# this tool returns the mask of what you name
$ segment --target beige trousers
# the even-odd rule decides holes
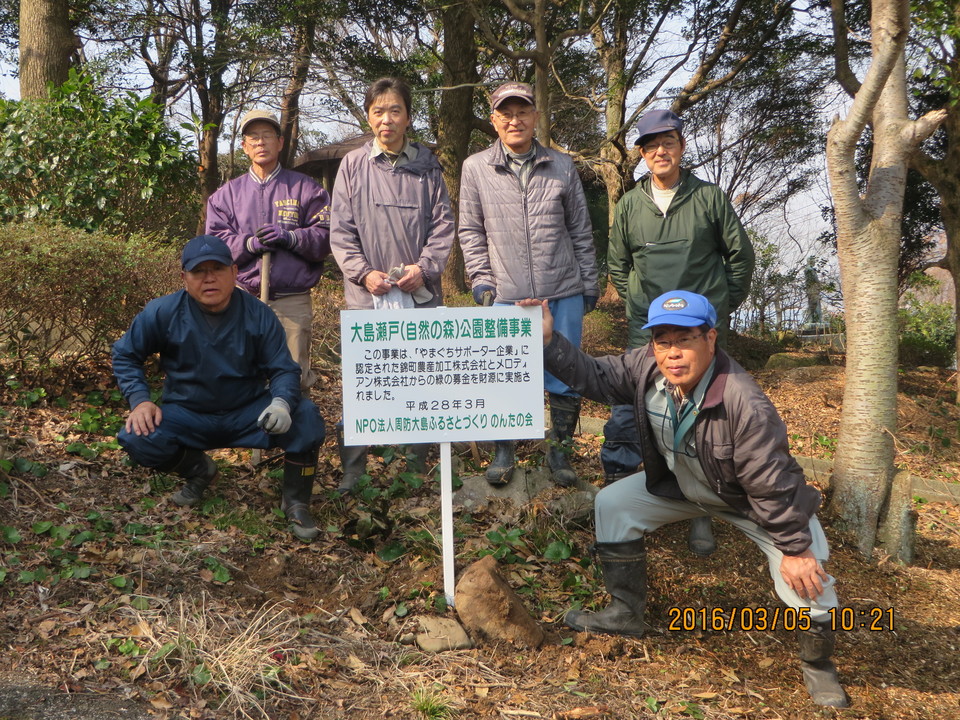
[[[308,292],[279,297],[266,303],[274,310],[286,333],[287,345],[293,359],[301,368],[301,390],[305,392],[316,382],[316,376],[311,367],[312,313],[312,295]]]

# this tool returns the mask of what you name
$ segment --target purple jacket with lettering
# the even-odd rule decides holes
[[[251,294],[260,295],[260,256],[250,253],[247,246],[247,239],[263,226],[275,224],[294,231],[298,241],[295,251],[280,249],[273,250],[270,272],[270,298],[309,291],[319,280],[324,260],[330,251],[329,234],[329,194],[313,178],[279,167],[275,174],[262,184],[249,172],[226,183],[207,200],[206,233],[223,239],[230,248],[239,269],[237,283]]]

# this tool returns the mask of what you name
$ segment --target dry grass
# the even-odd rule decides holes
[[[221,603],[211,604],[204,592],[197,598],[180,598],[172,610],[165,607],[151,613],[137,613],[137,626],[150,646],[141,663],[148,665],[152,677],[168,686],[190,686],[195,696],[215,694],[222,698],[219,709],[250,720],[270,717],[266,706],[276,699],[303,701],[307,699],[299,695],[280,677],[281,665],[288,654],[298,647],[299,619],[277,603],[261,606],[252,616],[238,607],[234,615]]]

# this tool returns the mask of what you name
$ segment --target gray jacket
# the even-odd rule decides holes
[[[581,182],[572,161],[567,155],[536,144],[536,154],[525,192],[521,188],[518,178],[508,169],[503,144],[498,140],[490,148],[468,157],[463,166],[460,198],[459,237],[467,273],[473,285],[490,285],[497,289],[497,301],[514,302],[526,298],[557,299],[581,294],[599,296],[598,277],[590,218]]]
[[[798,555],[810,546],[809,520],[817,511],[821,498],[819,491],[806,483],[802,469],[789,453],[786,427],[769,399],[749,374],[718,347],[714,375],[708,387],[694,427],[697,456],[713,491],[731,507],[769,532],[776,546],[786,555]],[[582,352],[561,335],[555,333],[552,341],[544,350],[544,367],[586,398],[612,405],[633,404],[643,453],[647,488],[651,494],[674,499],[684,499],[677,481],[657,447],[645,408],[645,392],[660,374],[650,345],[631,350],[623,355],[594,358]]]
[[[427,288],[433,293],[433,299],[421,307],[434,307],[442,304],[441,277],[452,247],[455,232],[451,206],[439,163],[429,149],[417,143],[410,144],[419,150],[417,157],[408,164],[396,168],[382,155],[371,160],[372,141],[346,155],[340,166],[333,191],[330,234],[331,251],[344,274],[345,300],[348,309],[373,309],[373,300],[363,283],[365,276],[373,270],[387,272],[395,266],[416,264],[421,268]]]

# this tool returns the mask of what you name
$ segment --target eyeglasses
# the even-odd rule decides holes
[[[670,340],[666,339],[654,339],[653,343],[655,350],[662,352],[668,351],[671,347],[675,347],[680,350],[684,350],[692,348],[695,341],[706,336],[703,332],[696,335],[687,335],[676,338]]]
[[[516,120],[518,123],[525,124],[533,118],[535,111],[527,110],[523,110],[516,113],[504,113],[497,111],[493,114],[497,121],[505,125],[509,125]]]
[[[646,154],[654,153],[661,147],[667,151],[672,151],[680,147],[680,141],[677,139],[672,137],[668,137],[661,140],[650,141],[642,145],[642,152]]]
[[[243,135],[246,142],[252,145],[254,144],[265,143],[275,140],[279,137],[276,133],[266,133],[259,135]]]

